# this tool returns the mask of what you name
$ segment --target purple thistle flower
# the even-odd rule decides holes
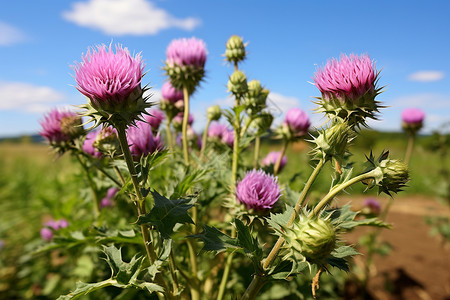
[[[75,65],[75,79],[78,85],[77,89],[84,95],[89,98],[94,107],[108,112],[115,113],[128,109],[136,109],[137,101],[142,98],[141,81],[144,71],[144,66],[140,53],[133,57],[131,56],[129,50],[118,44],[115,47],[116,53],[113,52],[111,44],[108,49],[105,45],[98,45],[96,50],[92,48],[82,58],[82,62]],[[139,113],[134,111],[132,113]]]
[[[53,231],[50,229],[46,227],[45,227],[40,230],[40,232],[41,238],[46,241],[50,241],[53,237]]]
[[[147,155],[156,151],[163,149],[163,146],[159,132],[155,137],[152,132],[152,127],[148,124],[141,121],[137,121],[135,127],[129,127],[127,130],[127,140],[130,147],[130,151],[133,156],[138,157],[143,155]]]
[[[43,225],[54,230],[58,230],[62,228],[66,228],[69,224],[67,220],[66,219],[54,220],[53,219],[48,221]]]
[[[222,134],[222,142],[229,146],[229,147],[233,147],[234,143],[234,130],[227,127],[226,127]]]
[[[173,104],[179,100],[183,100],[184,98],[183,91],[178,90],[174,88],[170,82],[167,82],[163,84],[161,92],[162,94],[163,99],[165,99],[172,103]]]
[[[100,204],[100,208],[104,208],[113,206],[114,205],[113,200],[116,194],[119,190],[120,189],[116,188],[112,187],[114,188],[109,188],[107,192],[105,197],[101,200]]]
[[[152,127],[152,129],[156,131],[157,130],[164,119],[165,117],[164,113],[157,109],[152,109],[147,112],[151,115],[145,115],[144,118],[147,123]]]
[[[416,108],[408,108],[403,111],[401,115],[402,119],[403,122],[407,124],[421,124],[423,121],[425,117],[425,113],[421,110]]]
[[[65,219],[61,219],[57,221],[57,229],[66,228],[69,224],[67,220]]]
[[[265,166],[275,165],[279,158],[282,153],[280,152],[282,151],[273,151],[269,153],[268,153],[266,157],[262,160],[262,165]],[[287,162],[287,157],[285,154],[281,160],[279,168],[279,171],[281,171],[286,164]]]
[[[284,124],[288,126],[289,130],[297,137],[306,134],[310,126],[310,122],[307,113],[302,110],[298,108],[292,108],[288,110],[284,119]]]
[[[102,156],[101,151],[100,153],[96,147],[94,147],[94,143],[100,131],[98,130],[95,131],[92,131],[87,134],[84,142],[82,148],[84,152],[94,157],[99,158]]]
[[[71,140],[70,132],[66,132],[65,128],[63,127],[63,123],[67,120],[79,118],[77,114],[73,112],[65,110],[53,109],[45,115],[43,120],[40,123],[43,129],[38,133],[47,140],[51,144],[59,144]]]
[[[167,62],[169,65],[190,66],[200,67],[203,68],[205,64],[207,55],[206,46],[202,40],[194,38],[183,38],[173,40],[169,45],[166,52]]]
[[[242,181],[238,182],[236,188],[236,196],[238,201],[246,205],[248,209],[262,210],[267,209],[271,209],[281,195],[281,191],[277,182],[277,178],[271,175],[266,174],[261,170],[252,170],[246,174]]]
[[[218,123],[216,122],[212,122],[209,127],[208,130],[208,137],[215,139],[221,140],[224,132],[227,130],[227,125]]]
[[[361,98],[367,93],[374,94],[376,91],[375,85],[377,80],[378,74],[371,59],[368,55],[363,55],[359,56],[352,54],[348,55],[342,54],[339,61],[334,58],[328,61],[324,68],[317,70],[313,79],[317,88],[321,91],[323,98],[327,100],[337,98],[343,102],[354,101]]]
[[[377,215],[381,213],[381,206],[379,202],[374,198],[368,198],[363,201],[363,206],[368,209],[371,214],[373,214]]]
[[[119,190],[118,188],[112,187],[113,188],[109,188],[107,192],[106,197],[111,198],[109,199],[113,199]]]
[[[184,116],[183,112],[180,112],[173,118],[172,123],[176,130],[181,131]],[[192,114],[189,114],[188,119],[188,126],[192,126],[193,122],[194,122],[194,118]]]

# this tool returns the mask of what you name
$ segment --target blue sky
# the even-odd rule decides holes
[[[368,123],[375,129],[388,130],[400,130],[400,115],[402,110],[409,107],[421,108],[427,113],[424,132],[439,129],[450,118],[450,1],[261,1],[139,0],[42,0],[36,1],[17,0],[3,2],[0,12],[0,137],[36,133],[40,128],[39,122],[45,112],[54,107],[65,107],[84,103],[85,99],[74,87],[73,71],[71,67],[91,45],[120,43],[129,48],[131,52],[142,52],[148,72],[143,81],[153,86],[156,101],[165,78],[162,69],[166,48],[172,39],[195,36],[206,41],[209,54],[206,66],[207,78],[191,100],[197,130],[205,123],[205,109],[212,104],[228,105],[226,83],[233,69],[223,61],[226,40],[233,34],[241,36],[248,42],[248,59],[240,66],[249,79],[258,79],[272,92],[269,96],[271,108],[279,123],[287,108],[299,107],[307,111],[316,127],[321,124],[320,115],[313,114],[314,104],[310,101],[320,93],[310,82],[318,66],[323,66],[330,57],[339,57],[341,53],[369,54],[381,72],[380,85],[388,87],[377,99],[390,107],[382,110],[381,121]]]

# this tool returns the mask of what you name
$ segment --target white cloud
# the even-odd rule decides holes
[[[443,71],[423,70],[424,71],[420,71],[410,74],[408,78],[411,81],[427,82],[438,81],[444,78],[445,77],[445,73]]]
[[[8,46],[14,44],[19,43],[25,40],[25,34],[18,29],[10,25],[0,21],[0,46]]]
[[[415,94],[403,96],[395,99],[391,102],[393,107],[396,106],[404,108],[411,107],[417,107],[425,110],[428,109],[445,109],[450,108],[450,95],[443,94],[437,93],[422,93],[420,94]]]
[[[77,2],[73,3],[71,10],[62,13],[63,18],[80,26],[98,29],[109,35],[154,35],[162,30],[175,27],[185,30],[191,30],[200,25],[201,21],[199,19],[190,17],[182,19],[179,19],[171,15],[166,11],[157,7],[151,2],[144,0],[90,0],[86,2]]]
[[[43,86],[39,86],[27,83],[17,82],[6,82],[0,81],[0,110],[18,110],[33,113],[42,113],[47,111],[65,99],[64,95],[49,87]]]

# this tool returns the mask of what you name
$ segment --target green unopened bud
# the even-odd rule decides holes
[[[354,133],[351,127],[345,122],[338,122],[333,125],[319,133],[319,136],[315,138],[312,142],[316,144],[316,147],[312,150],[317,156],[322,157],[326,159],[335,158],[339,158],[343,156],[347,150],[348,144],[354,138]]]
[[[381,154],[379,158],[375,160],[372,153],[368,159],[369,167],[367,171],[371,171],[378,168],[378,175],[370,181],[365,183],[371,187],[376,185],[379,186],[380,192],[384,192],[389,195],[392,192],[396,193],[403,190],[409,180],[409,173],[408,166],[404,163],[402,161],[389,159],[389,152],[387,151]]]
[[[246,46],[243,42],[242,38],[236,35],[232,35],[229,39],[226,44],[226,49],[225,56],[227,61],[235,63],[239,62],[244,60],[246,55],[245,46]]]
[[[266,107],[266,100],[268,96],[269,92],[269,90],[263,88],[258,80],[253,80],[249,82],[248,83],[248,91],[246,95],[245,102],[246,105],[248,110],[249,110],[249,114],[253,114],[254,115],[256,114]]]
[[[228,82],[227,87],[230,92],[237,97],[241,97],[245,95],[246,94],[248,90],[247,79],[245,75],[242,71],[237,70],[229,77],[229,81]]]
[[[219,105],[215,105],[207,108],[207,116],[208,120],[216,121],[220,119],[221,115],[221,109]]]
[[[93,146],[99,150],[101,152],[113,156],[114,154],[121,153],[120,143],[117,134],[116,130],[111,127],[105,127],[107,128],[103,128],[97,136],[95,142],[94,140]]]
[[[72,140],[77,138],[85,134],[85,131],[82,125],[82,122],[81,117],[77,116],[68,116],[61,119],[61,129],[62,133],[68,136]]]
[[[311,263],[323,264],[328,257],[335,248],[337,239],[335,228],[329,219],[318,218],[316,217],[309,218],[301,214],[291,227],[285,227],[283,236],[286,241],[285,249],[288,250],[288,255],[298,260],[305,260]]]
[[[267,132],[270,128],[274,119],[273,115],[268,112],[262,112],[262,113],[258,115],[258,116],[254,121],[254,125],[257,129],[257,134],[260,135],[261,135]]]

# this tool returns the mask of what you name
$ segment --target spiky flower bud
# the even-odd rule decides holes
[[[152,104],[147,101],[149,97],[142,96],[146,90],[141,88],[141,82],[144,72],[144,65],[139,53],[133,58],[127,48],[124,48],[120,45],[116,45],[116,53],[113,52],[111,45],[107,49],[105,45],[100,45],[96,49],[88,50],[87,54],[82,58],[82,62],[75,65],[75,79],[78,85],[77,89],[90,100],[88,103],[79,107],[86,109],[83,115],[89,117],[94,121],[96,126],[102,123],[106,123],[116,126],[129,126],[139,119]]]
[[[339,61],[335,59],[329,60],[324,67],[317,70],[313,79],[322,96],[316,103],[320,106],[318,111],[325,113],[330,116],[337,116],[348,121],[352,127],[365,126],[367,118],[376,119],[376,115],[380,107],[379,102],[375,100],[376,96],[381,93],[381,89],[376,86],[379,73],[376,71],[372,61],[368,55],[363,55],[359,56],[352,54],[349,56],[342,54]]]
[[[268,112],[261,112],[254,121],[253,124],[256,127],[258,136],[259,135],[261,135],[267,132],[270,128],[273,122],[274,118],[272,114]]]
[[[402,128],[407,132],[411,134],[415,134],[421,129],[423,125],[423,121],[425,117],[425,113],[421,110],[416,108],[410,108],[404,110],[401,115],[402,119]]]
[[[167,59],[166,60],[164,69],[169,77],[171,83],[174,88],[181,91],[185,87],[190,95],[193,93],[200,82],[203,78],[205,73],[204,67],[206,62],[207,55],[206,46],[202,40],[194,38],[188,39],[184,38],[182,39],[174,39],[169,45],[166,52]]]
[[[302,110],[298,108],[290,108],[287,112],[284,120],[280,130],[279,130],[282,137],[289,140],[293,140],[306,134],[311,124],[308,117],[307,113]]]
[[[228,82],[227,87],[230,92],[237,97],[241,98],[242,97],[246,94],[248,90],[247,79],[245,75],[242,71],[238,70],[237,70],[230,76]]]
[[[98,130],[94,131],[91,131],[86,135],[82,148],[84,152],[94,157],[99,158],[103,155],[102,154],[98,149],[94,147],[94,143],[100,131]]]
[[[245,104],[250,115],[255,115],[259,112],[266,107],[266,100],[269,94],[269,90],[262,88],[260,81],[256,80],[251,80],[253,81],[248,82],[248,91],[245,98]]]
[[[112,127],[110,126],[102,129],[100,131],[97,135],[97,136],[93,144],[93,146],[101,152],[107,154],[111,156],[121,153],[121,149],[119,140],[117,135],[117,131]]]
[[[326,159],[337,158],[342,158],[347,150],[349,142],[353,139],[354,133],[351,127],[345,122],[336,122],[331,126],[321,131],[317,137],[311,141],[317,145],[312,151],[317,157]]]
[[[378,186],[380,192],[383,192],[389,195],[392,192],[396,193],[403,190],[409,180],[409,173],[408,166],[404,163],[402,161],[389,159],[389,152],[387,151],[382,153],[378,159],[375,159],[372,154],[367,158],[369,167],[365,172],[369,172],[375,169],[378,169],[378,175],[371,180],[364,182],[364,183],[369,185],[369,187]]]
[[[246,56],[245,45],[241,37],[240,37],[236,35],[232,35],[228,40],[226,44],[226,49],[225,54],[226,60],[233,63],[237,63],[244,60]]]
[[[207,108],[207,116],[208,120],[215,121],[219,120],[221,116],[221,109],[219,105],[215,105]]]
[[[306,261],[310,263],[323,264],[327,258],[336,247],[337,237],[335,228],[329,219],[325,219],[315,216],[310,218],[301,214],[294,222],[291,227],[283,227],[284,231],[283,236],[286,241],[285,252],[287,252],[286,256],[293,257],[300,261]]]

